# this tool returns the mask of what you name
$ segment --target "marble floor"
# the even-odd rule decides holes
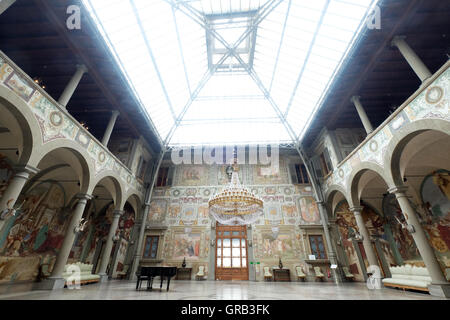
[[[155,282],[153,291],[135,291],[135,281],[113,280],[105,283],[92,284],[83,286],[78,290],[63,289],[51,291],[30,291],[30,285],[0,285],[0,300],[255,300],[374,300],[437,300],[445,298],[434,297],[426,293],[421,293],[385,288],[374,290],[369,290],[364,283],[348,283],[337,285],[332,283],[274,282],[224,281],[187,281],[175,280],[171,281],[169,292],[164,289],[160,292],[159,285]]]

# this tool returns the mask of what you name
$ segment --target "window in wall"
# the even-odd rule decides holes
[[[145,243],[144,252],[143,257],[145,258],[152,259],[156,259],[157,255],[158,245],[159,240],[159,236],[147,236]]]
[[[321,153],[320,156],[320,161],[323,173],[324,173],[324,177],[325,176],[330,172],[329,166],[328,168],[327,162],[325,157],[325,153]]]
[[[297,183],[301,184],[305,184],[309,183],[309,178],[307,174],[306,168],[304,164],[296,164],[295,167],[296,175],[297,179]]]
[[[143,159],[142,158],[138,172],[138,178],[142,180],[144,180],[147,169],[148,162]]]
[[[325,248],[322,235],[309,235],[309,240],[311,248],[311,253],[316,256],[316,259],[327,259]]]
[[[161,167],[159,170],[157,182],[157,187],[161,187],[166,186],[168,185],[169,167]]]

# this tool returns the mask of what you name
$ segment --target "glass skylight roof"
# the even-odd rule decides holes
[[[82,0],[93,18],[154,125],[161,140],[170,145],[265,143],[288,143],[300,139],[322,99],[336,71],[359,31],[364,27],[367,14],[377,1],[371,0],[142,0]]]

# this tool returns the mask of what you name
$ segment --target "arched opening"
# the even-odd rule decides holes
[[[77,202],[76,195],[87,188],[83,181],[88,183],[89,170],[86,162],[77,151],[66,148],[57,148],[45,155],[36,166],[40,171],[25,185],[16,203],[19,208],[14,216],[5,221],[4,227],[0,235],[0,282],[35,280],[44,266],[46,275],[50,274],[66,234],[70,219]]]
[[[422,130],[410,133],[403,138],[393,152],[391,166],[394,181],[400,181],[409,188],[407,192],[436,257],[440,264],[444,274],[449,272],[450,268],[450,153],[450,136],[444,132],[432,130]],[[420,266],[424,266],[423,262],[420,260],[411,262]]]
[[[116,203],[121,202],[122,192],[120,184],[115,178],[107,176],[100,179],[93,188],[92,194],[93,198],[87,204],[83,217],[86,224],[85,228],[77,234],[69,258],[69,262],[81,262],[93,265],[92,273],[97,273],[102,255],[113,218],[113,212],[116,207]]]
[[[33,136],[29,121],[9,102],[0,97],[0,158],[6,158],[14,164],[25,164],[27,163],[32,151],[34,140],[38,138],[36,134],[33,140]]]
[[[383,277],[390,277],[390,272],[389,267],[403,264],[406,258],[408,260],[417,258],[418,252],[413,239],[409,233],[401,227],[404,220],[401,210],[397,209],[398,205],[396,198],[388,193],[388,186],[384,177],[377,171],[367,168],[363,168],[354,175],[351,185],[351,200],[355,205],[359,205],[363,207],[361,214],[366,228],[370,237],[370,242],[377,260],[381,273]],[[362,244],[362,240],[351,240],[359,246],[359,250],[362,257],[361,269],[367,268],[369,264]],[[341,207],[342,212],[350,212],[348,207]],[[393,205],[396,209],[392,210]],[[350,223],[349,227],[353,227]]]

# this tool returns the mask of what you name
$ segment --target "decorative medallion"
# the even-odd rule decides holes
[[[369,143],[369,147],[372,152],[376,152],[378,148],[378,144],[377,141],[374,140]]]
[[[180,190],[176,189],[173,191],[173,196],[176,197],[178,197],[180,194],[181,193]]]
[[[76,141],[80,143],[84,148],[88,148],[87,147],[90,141],[91,140],[89,136],[85,135],[82,131],[83,130],[79,130],[77,135],[76,137]]]
[[[105,161],[106,157],[105,153],[102,151],[100,153],[99,151],[98,158],[99,162],[103,163]]]
[[[211,193],[209,189],[205,189],[203,192],[203,195],[207,197],[210,196]]]
[[[293,193],[292,192],[291,188],[287,187],[284,188],[284,193],[285,195],[289,195]]]
[[[341,167],[338,172],[339,177],[342,178],[344,177],[344,171]]]
[[[51,124],[56,127],[58,127],[62,125],[63,123],[63,117],[60,111],[52,111],[49,116]]]
[[[130,174],[127,178],[127,183],[130,183],[131,182],[131,178]]]
[[[439,102],[442,98],[444,94],[443,89],[440,87],[435,86],[428,89],[425,98],[427,102],[431,104],[435,104]]]

